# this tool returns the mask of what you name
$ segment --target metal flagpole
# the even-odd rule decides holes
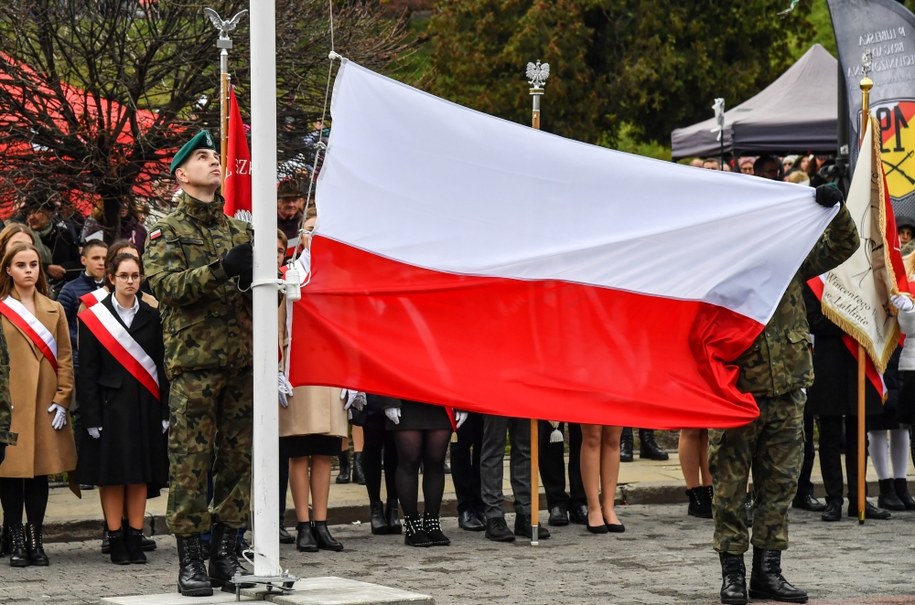
[[[217,46],[219,50],[220,62],[220,124],[219,132],[220,144],[220,158],[222,173],[222,185],[224,185],[226,170],[228,119],[228,101],[230,77],[228,73],[228,51],[234,45],[228,35],[237,25],[243,15],[249,11],[243,9],[230,19],[224,21],[213,8],[204,8],[204,13],[218,30]]]
[[[865,520],[866,501],[865,496],[865,463],[866,459],[865,452],[866,443],[865,424],[866,352],[863,345],[859,341],[858,348],[858,369],[857,376],[858,382],[857,397],[857,435],[858,439],[857,464],[858,475],[856,479],[858,488],[857,496],[858,518],[859,524],[863,524]],[[864,76],[859,84],[862,93],[861,120],[859,147],[859,153],[870,151],[860,149],[860,143],[863,139],[868,128],[871,127],[869,109],[869,94],[874,84],[868,75],[872,65],[871,52],[868,48],[862,58],[862,67]]]
[[[531,472],[530,483],[531,505],[531,545],[539,545],[539,451],[538,420],[533,417],[530,421],[530,442]],[[532,128],[540,130],[541,98],[544,92],[544,84],[549,75],[549,63],[542,63],[538,60],[536,64],[529,62],[526,69],[526,74],[531,87],[529,91],[532,99]]]

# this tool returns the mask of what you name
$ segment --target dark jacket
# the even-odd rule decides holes
[[[102,485],[136,483],[163,485],[167,478],[166,438],[162,430],[161,421],[169,418],[168,394],[170,386],[165,375],[162,330],[159,312],[140,300],[138,312],[127,331],[156,364],[160,394],[159,401],[104,347],[94,333],[81,321],[79,327],[82,360],[77,383],[77,393],[83,428],[102,427],[100,440],[91,438],[84,431],[79,436],[82,444],[78,467],[81,482]],[[120,318],[115,310],[110,295],[97,304],[105,306],[120,323]]]
[[[73,354],[73,362],[74,368],[78,367],[78,324],[77,315],[81,303],[80,298],[84,295],[101,287],[104,282],[98,282],[84,271],[79,277],[65,284],[58,295],[57,300],[64,309],[68,323]]]

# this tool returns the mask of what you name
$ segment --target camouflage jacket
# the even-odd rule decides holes
[[[839,213],[832,221],[805,260],[789,285],[773,315],[753,344],[734,362],[739,366],[740,372],[738,387],[741,391],[764,397],[775,397],[799,388],[809,387],[813,383],[814,375],[808,336],[809,332],[802,292],[804,283],[811,278],[824,273],[844,262],[858,248],[860,241],[853,219],[844,204]]]
[[[188,370],[224,368],[243,368],[252,366],[252,310],[250,293],[238,291],[236,279],[228,279],[220,261],[232,247],[252,240],[252,233],[248,224],[223,215],[223,199],[218,194],[213,202],[206,203],[183,193],[175,211],[166,216],[150,231],[144,256],[145,269],[151,287],[160,304],[165,346],[165,366],[168,377],[172,378]]]
[[[17,434],[10,432],[12,416],[12,408],[9,384],[9,355],[5,338],[0,330],[0,444],[15,445],[17,441]]]

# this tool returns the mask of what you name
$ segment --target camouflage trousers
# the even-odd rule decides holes
[[[713,546],[716,551],[740,555],[748,550],[749,544],[766,550],[785,550],[788,546],[788,509],[796,491],[804,444],[803,418],[806,396],[800,389],[773,398],[757,397],[760,416],[750,424],[732,429],[714,429],[709,431],[709,461],[714,487],[713,506],[714,528]],[[752,541],[750,540],[744,504],[748,480],[752,471],[755,506]]]
[[[171,424],[168,444],[170,484],[166,518],[169,529],[179,537],[207,531],[213,522],[221,522],[235,529],[246,524],[249,515],[252,453],[253,386],[250,368],[237,370],[203,370],[182,373],[171,381],[169,399]],[[213,480],[212,507],[208,502],[208,473],[212,470]]]

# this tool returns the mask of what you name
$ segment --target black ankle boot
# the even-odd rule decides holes
[[[447,546],[451,543],[449,538],[442,532],[440,524],[440,516],[437,514],[424,513],[423,518],[423,531],[428,537],[432,546]]]
[[[384,504],[380,501],[370,502],[370,513],[371,533],[375,535],[382,535],[390,533],[384,513]]]
[[[318,545],[315,539],[310,522],[306,521],[297,523],[296,549],[300,552],[318,552]]]
[[[28,550],[27,551],[23,525],[21,523],[8,526],[8,531],[10,538],[10,567],[26,567],[30,565]]]
[[[127,556],[130,564],[145,564],[147,559],[142,549],[142,542],[143,534],[142,529],[135,529],[125,525],[126,533],[124,537],[126,545]]]
[[[49,560],[43,548],[42,527],[43,526],[31,523],[27,523],[25,527],[25,539],[30,565],[41,566],[49,566]]]
[[[748,598],[746,584],[746,572],[743,555],[732,554],[724,552],[719,554],[722,572],[722,586],[720,592],[720,599],[722,604],[731,605],[744,605],[748,602]]]
[[[915,501],[909,491],[907,485],[907,480],[904,478],[897,478],[893,480],[895,492],[900,500],[904,505],[906,510],[915,510]]]
[[[316,541],[319,549],[324,550],[329,550],[338,552],[343,550],[344,546],[331,535],[326,520],[324,521],[316,521],[312,522],[314,535]]]
[[[222,523],[216,523],[211,527],[210,548],[210,559],[208,571],[210,582],[213,586],[222,587],[224,591],[234,592],[237,585],[243,588],[253,587],[255,583],[247,582],[241,582],[237,584],[232,580],[236,573],[244,575],[249,573],[241,565],[236,556],[236,542],[239,530],[238,528],[231,528]]]
[[[109,554],[111,563],[119,565],[125,565],[131,563],[127,552],[126,541],[124,534],[124,527],[114,530],[106,530],[105,537],[109,545]]]
[[[620,440],[620,462],[633,462],[633,437],[632,428],[627,427],[622,430]]]
[[[351,470],[348,450],[338,455],[339,471],[335,481],[338,484],[347,484],[351,482]]]
[[[211,596],[213,592],[209,578],[206,571],[204,550],[199,533],[188,536],[176,536],[179,562],[178,591],[184,596]]]
[[[689,498],[688,515],[700,518],[712,518],[711,499],[711,486],[699,486],[685,491]]]
[[[639,429],[640,445],[640,459],[662,460],[669,460],[669,454],[661,448],[656,442],[653,430],[643,429]]]
[[[906,506],[898,496],[896,492],[895,484],[893,479],[883,479],[878,481],[879,488],[878,505],[881,508],[893,511],[899,511],[906,510]]]
[[[403,520],[404,536],[404,543],[409,546],[420,547],[428,547],[433,544],[429,537],[424,531],[422,518],[418,513],[413,515],[406,515]]]
[[[366,485],[362,462],[363,455],[362,452],[356,452],[353,457],[352,474],[352,480],[359,485]]]
[[[806,592],[793,586],[782,576],[780,563],[781,559],[781,550],[767,550],[754,547],[753,552],[753,562],[749,590],[749,597],[756,599],[770,599],[782,602],[801,603],[807,603],[808,597]]]
[[[399,535],[402,531],[402,525],[399,516],[398,504],[396,500],[388,500],[387,502],[385,516],[386,522],[388,529],[388,533],[394,535]]]

